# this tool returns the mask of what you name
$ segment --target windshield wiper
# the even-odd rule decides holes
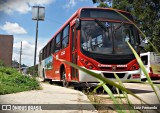
[[[104,26],[102,22],[96,19],[94,20],[105,32],[109,30],[108,29],[105,25]]]
[[[96,19],[94,20],[105,32],[109,32],[109,28],[104,25],[103,24],[102,22]],[[114,38],[115,36],[114,37],[112,32],[111,35],[112,33],[112,41],[113,39],[112,44],[113,44],[112,48],[112,52],[114,55],[115,51],[115,47],[114,49],[115,44],[114,40],[116,39]],[[111,26],[111,32],[114,31],[113,28],[112,23]]]

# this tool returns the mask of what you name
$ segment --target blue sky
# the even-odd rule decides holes
[[[19,58],[20,42],[22,41],[23,45],[22,50],[23,50],[22,55],[22,64],[27,64],[25,65],[31,66],[33,65],[34,53],[35,36],[36,30],[36,21],[32,21],[32,6],[37,6],[35,5],[44,6],[45,8],[45,21],[40,21],[39,23],[38,44],[38,50],[37,55],[39,51],[42,48],[54,34],[63,24],[78,8],[83,7],[94,7],[97,5],[92,3],[92,0],[1,0],[0,3],[0,34],[5,34],[14,35],[13,56],[12,60],[13,59],[18,61],[19,63]],[[38,54],[37,56],[37,64],[38,62]]]

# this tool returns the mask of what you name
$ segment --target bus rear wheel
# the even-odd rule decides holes
[[[69,83],[66,78],[66,73],[64,69],[62,72],[62,81],[63,87],[68,87],[69,85]]]

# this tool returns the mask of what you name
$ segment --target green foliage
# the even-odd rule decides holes
[[[158,0],[139,0],[141,1],[137,0],[113,0],[113,8],[115,8],[128,11],[133,15],[135,16],[135,20],[139,27],[145,34],[148,37],[150,37],[150,40],[157,49],[160,50],[160,31],[160,19],[159,21],[160,15],[160,1]],[[153,46],[149,45],[151,44],[149,43],[146,48],[147,51],[154,51]]]
[[[27,70],[27,74],[29,74],[35,77],[38,76],[38,65],[34,66],[36,67],[33,66],[28,68]]]
[[[96,7],[101,7],[105,8],[109,7],[108,4],[104,3],[105,2],[100,2],[100,4]]]
[[[4,67],[5,65],[3,61],[1,59],[0,61],[0,67]]]
[[[15,60],[13,60],[12,63],[12,67],[17,68],[19,68],[19,63]],[[23,64],[22,63],[21,67],[29,67],[27,65]]]
[[[110,6],[106,3],[111,3],[111,0],[92,0],[93,3],[98,3],[100,4],[96,7],[101,7],[106,8]]]
[[[20,73],[15,69],[11,68],[0,68],[0,95],[6,94],[19,92],[23,91],[32,90],[40,89],[40,86],[38,81],[34,78],[28,77],[30,76],[25,76]]]

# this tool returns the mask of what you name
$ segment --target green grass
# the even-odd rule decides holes
[[[39,82],[34,78],[27,76],[25,76],[20,73],[15,69],[6,67],[1,67],[0,70],[0,95],[8,94],[13,93],[20,92],[24,91],[33,90],[41,89]]]
[[[154,74],[160,74],[160,64],[151,64],[152,70]]]

